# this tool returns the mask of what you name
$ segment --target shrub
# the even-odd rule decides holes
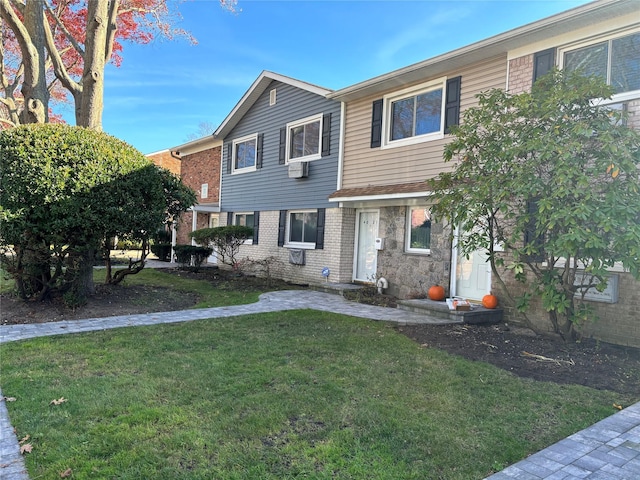
[[[177,261],[181,266],[181,268],[191,268],[196,272],[198,272],[203,262],[212,254],[213,250],[212,248],[206,247],[187,245],[176,245],[174,249]]]

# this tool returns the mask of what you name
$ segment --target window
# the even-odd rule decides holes
[[[208,198],[208,183],[205,183],[201,184],[201,198],[203,199]]]
[[[609,39],[563,51],[563,68],[569,70],[581,70],[587,75],[599,76],[614,88],[616,95],[636,92],[640,91],[640,31],[632,34]]]
[[[251,227],[252,229],[254,226],[254,213],[234,213],[234,219],[233,223],[234,225]]]
[[[385,97],[384,137],[386,146],[411,144],[432,139],[442,138],[444,131],[443,113],[444,109],[444,79],[421,86],[419,89],[407,90],[392,96]]]
[[[317,229],[318,215],[317,211],[303,211],[299,212],[289,212],[288,219],[288,223],[287,244],[293,245],[308,246],[316,247],[315,246],[317,235]]]
[[[323,118],[321,114],[313,117],[309,117],[287,125],[287,157],[288,161],[308,161],[317,159],[321,157],[320,147],[321,147],[322,124]]]
[[[257,135],[252,135],[238,139],[233,142],[233,173],[239,173],[253,171],[256,169],[257,148]]]
[[[430,253],[431,232],[431,220],[429,208],[420,207],[422,208],[409,208],[407,218],[407,228],[406,251],[410,252],[428,254]]]

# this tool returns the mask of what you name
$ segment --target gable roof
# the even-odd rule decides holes
[[[352,101],[420,81],[427,77],[434,77],[457,68],[505,54],[512,50],[570,31],[590,26],[622,15],[638,13],[639,0],[598,0],[511,30],[472,44],[414,64],[341,89],[329,94],[328,98],[344,101]]]
[[[263,71],[258,77],[240,100],[213,134],[217,138],[224,139],[228,134],[237,124],[269,86],[274,81],[278,81],[310,92],[325,97],[333,91],[331,90],[269,71]]]

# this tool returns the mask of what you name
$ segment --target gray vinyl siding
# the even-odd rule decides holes
[[[340,123],[340,103],[287,84],[274,81],[265,91],[225,139],[223,149],[221,206],[223,211],[257,211],[314,208],[326,208],[334,205],[328,202],[327,197],[336,190],[337,181]],[[309,162],[309,174],[307,178],[293,179],[288,177],[288,165],[279,163],[279,150],[280,130],[288,123],[314,115],[331,113],[331,128],[330,155]],[[263,145],[262,168],[252,172],[232,175],[227,173],[228,146],[234,139],[253,134],[264,134]],[[277,104],[269,106],[269,93],[273,88],[277,88]]]

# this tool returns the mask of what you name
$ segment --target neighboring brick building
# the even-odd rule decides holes
[[[188,234],[195,230],[219,225],[220,200],[220,167],[222,142],[209,136],[172,148],[172,153],[181,159],[181,178],[184,184],[190,187],[197,193],[197,204],[182,216],[176,228],[176,244],[193,244]],[[214,257],[209,260],[214,262]]]
[[[180,175],[181,171],[181,159],[174,153],[171,150],[167,149],[145,155],[152,160],[154,164],[160,167],[165,168],[177,175]]]

